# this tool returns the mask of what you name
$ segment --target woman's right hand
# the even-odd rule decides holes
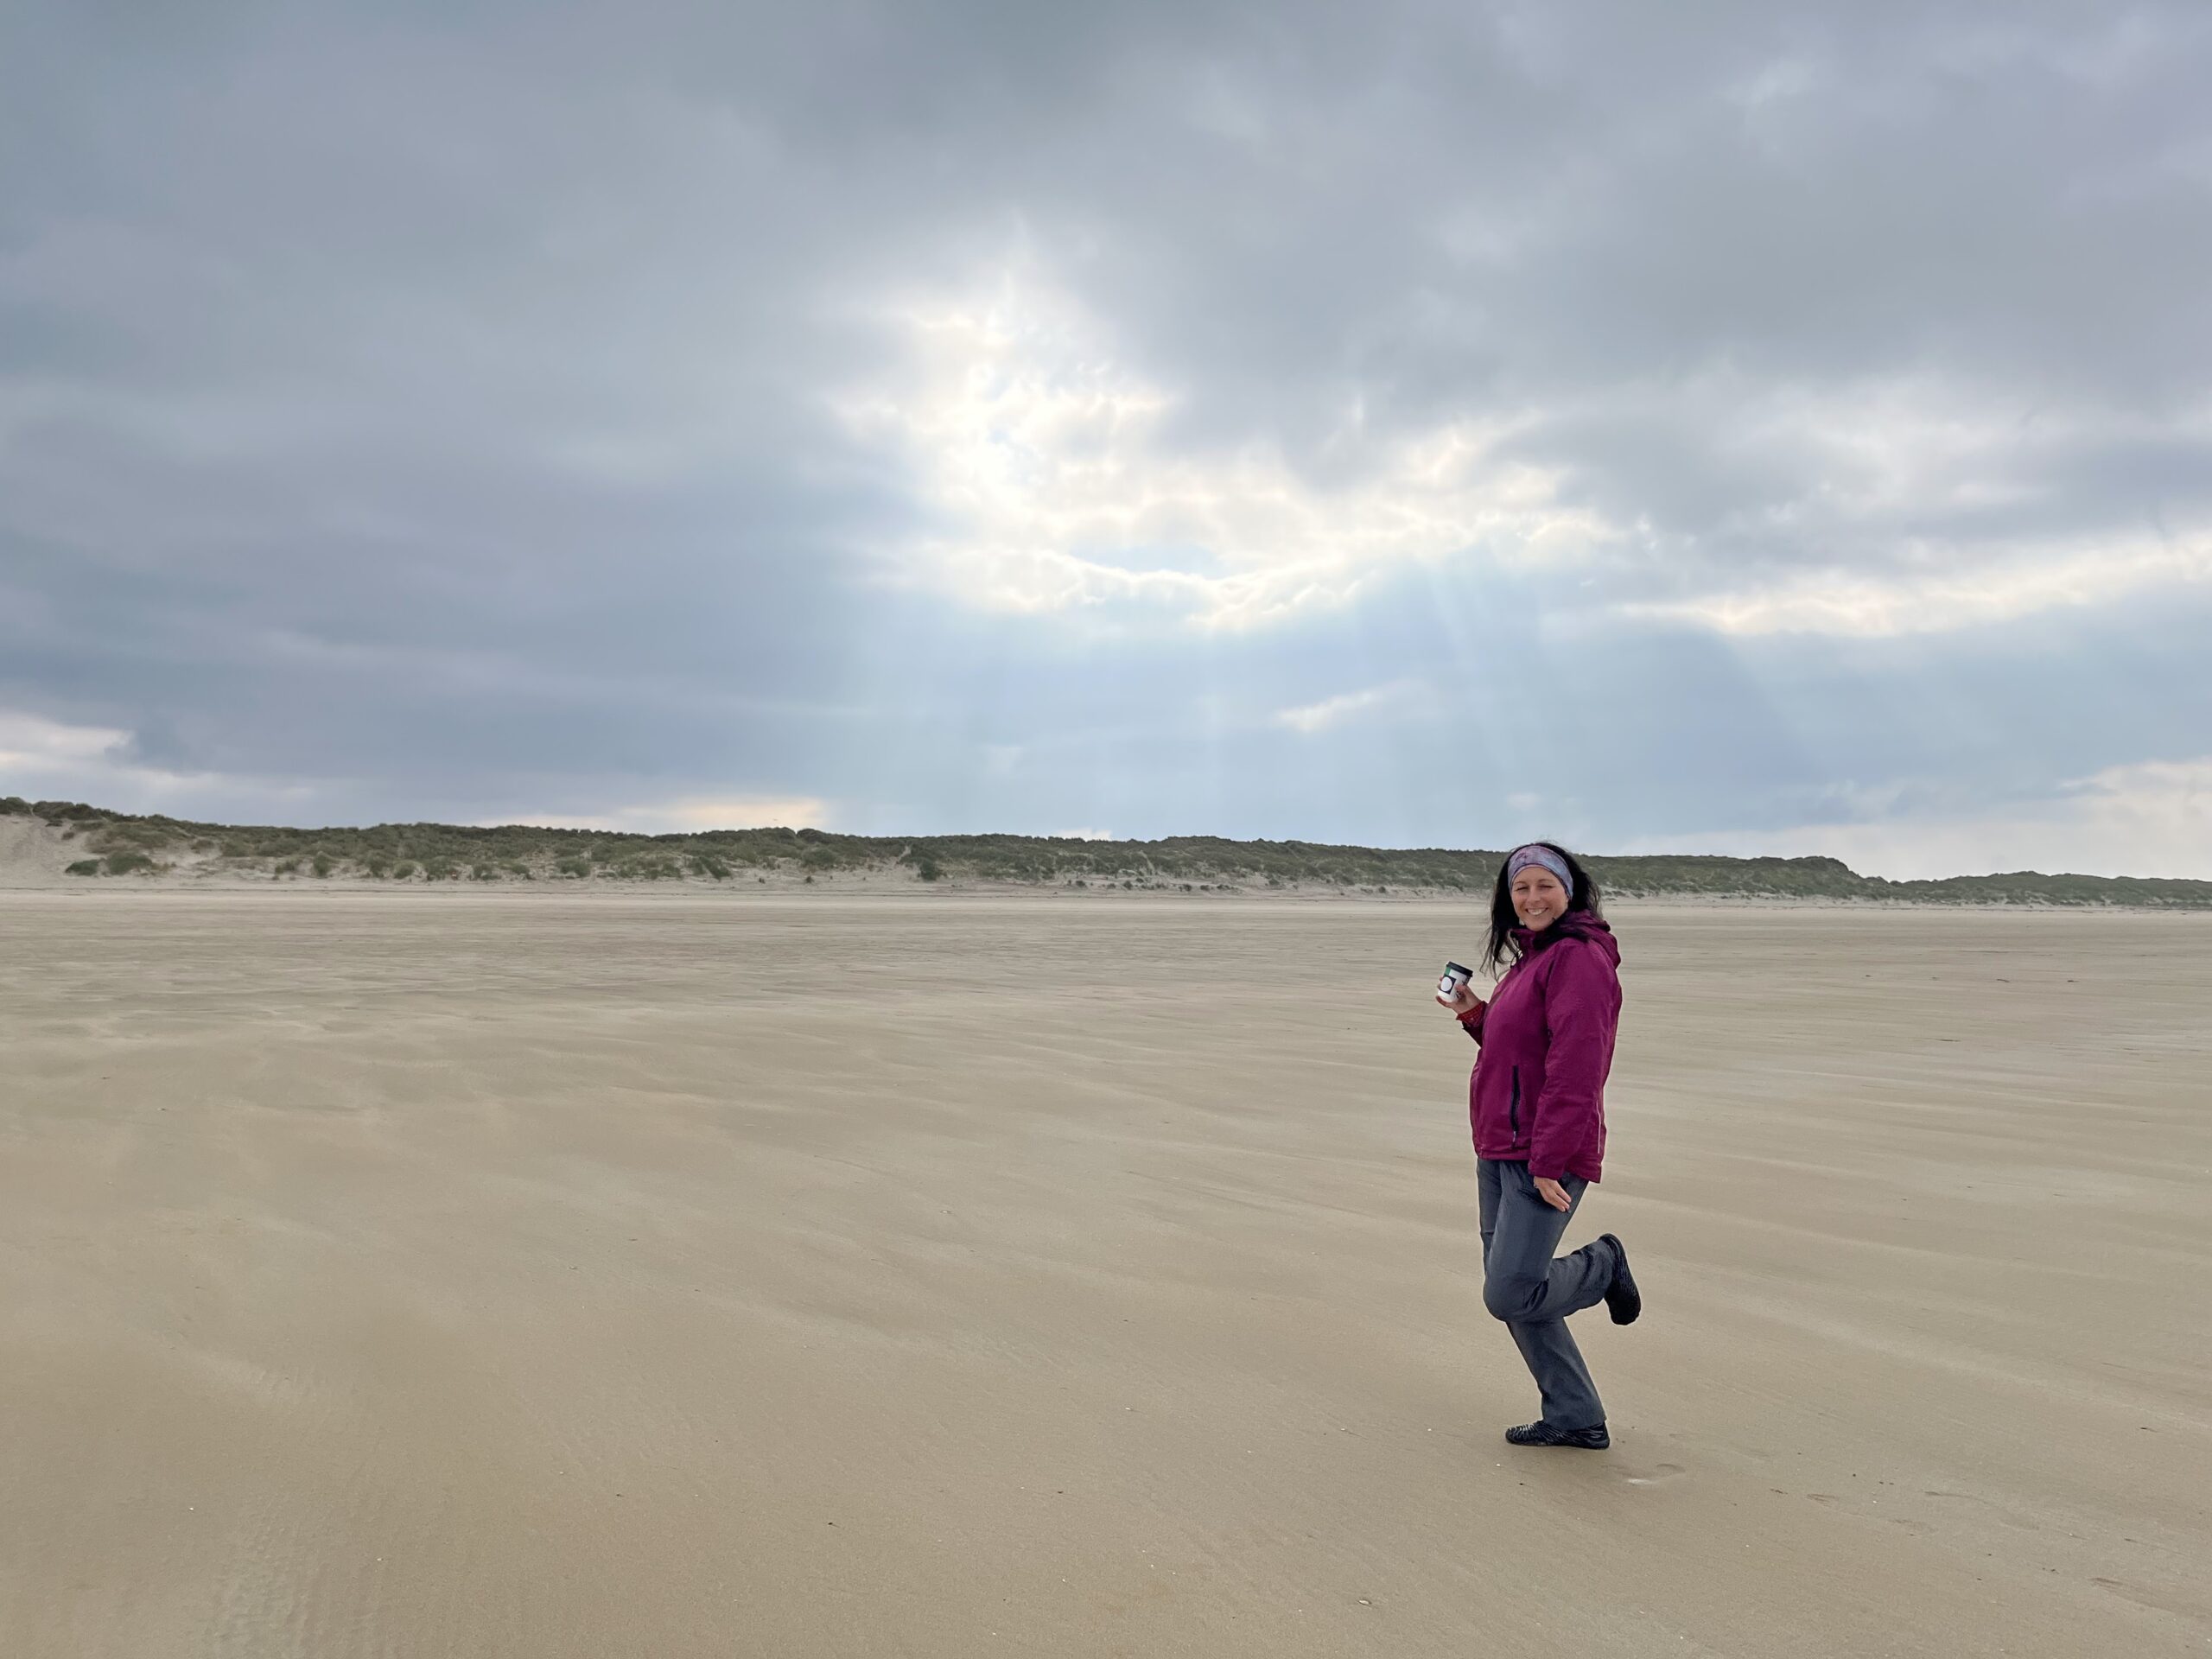
[[[1484,1006],[1484,1001],[1472,991],[1471,987],[1463,982],[1457,986],[1454,995],[1447,999],[1440,991],[1436,994],[1435,1001],[1461,1020]]]

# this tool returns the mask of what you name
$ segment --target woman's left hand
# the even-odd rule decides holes
[[[1534,1184],[1540,1196],[1552,1207],[1564,1212],[1571,1209],[1573,1201],[1560,1182],[1549,1178],[1538,1177],[1534,1179]]]

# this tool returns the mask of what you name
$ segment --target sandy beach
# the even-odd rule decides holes
[[[1626,997],[1606,1174],[1568,1238],[1617,1230],[1634,1250],[1649,1311],[1633,1329],[1577,1321],[1612,1418],[1611,1452],[1513,1452],[1497,1438],[1535,1405],[1511,1343],[1482,1310],[1465,1084],[1472,1047],[1427,996],[1440,961],[1478,947],[1474,906],[1066,897],[674,897],[126,891],[0,893],[0,1648],[11,1656],[1102,1655],[2173,1655],[2212,1647],[2212,918],[2140,914],[1622,908]]]

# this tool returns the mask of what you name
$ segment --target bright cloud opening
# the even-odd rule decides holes
[[[1334,442],[1352,459],[1357,482],[1328,489],[1306,480],[1262,437],[1224,454],[1170,449],[1161,430],[1179,397],[1117,360],[1103,330],[1068,296],[1025,272],[1009,270],[983,298],[910,307],[896,315],[911,347],[903,374],[842,403],[842,412],[857,433],[894,446],[909,459],[943,531],[898,552],[900,573],[993,611],[1039,613],[1117,601],[1158,607],[1209,629],[1250,629],[1312,607],[1344,604],[1376,570],[1472,550],[1503,561],[1572,561],[1614,532],[1598,515],[1560,502],[1555,473],[1502,452],[1514,423],[1459,421],[1405,440],[1370,435],[1357,407],[1347,410]]]

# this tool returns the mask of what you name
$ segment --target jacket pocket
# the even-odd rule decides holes
[[[1512,1067],[1509,1112],[1509,1127],[1513,1141],[1517,1142],[1520,1135],[1519,1109],[1521,1100],[1521,1082],[1517,1065]]]

